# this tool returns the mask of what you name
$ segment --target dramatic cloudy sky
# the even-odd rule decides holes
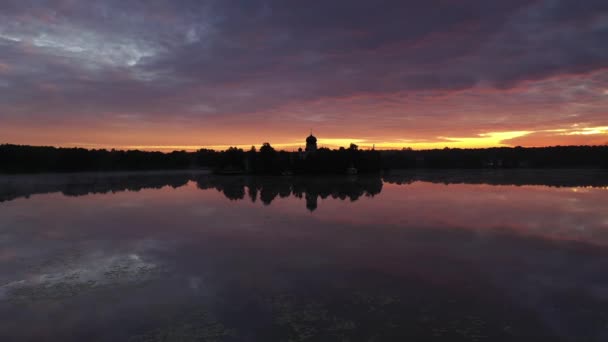
[[[42,145],[161,149],[260,145],[264,140],[287,149],[299,146],[312,127],[321,145],[334,146],[356,142],[364,146],[413,148],[511,145],[608,144],[608,0],[373,0],[298,1],[294,0],[120,0],[96,1],[74,0],[1,0],[0,5],[0,142]]]

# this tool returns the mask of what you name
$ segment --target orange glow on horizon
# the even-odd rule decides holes
[[[333,149],[343,147],[347,148],[351,143],[358,145],[360,149],[397,150],[408,148],[419,150],[451,148],[479,148],[523,146],[528,147],[536,147],[562,145],[578,145],[577,140],[570,144],[563,138],[581,138],[589,141],[588,145],[603,145],[608,143],[608,127],[572,127],[568,129],[557,129],[537,131],[520,131],[490,132],[468,137],[458,137],[442,136],[423,141],[412,139],[397,139],[384,141],[376,139],[346,138],[324,137],[319,133],[318,137],[318,146]],[[159,151],[166,152],[183,150],[188,151],[194,151],[202,149],[225,150],[230,147],[235,147],[248,150],[253,146],[258,150],[262,142],[251,144],[203,144],[199,145],[193,144],[110,144],[83,142],[75,142],[53,145],[60,147],[79,147],[91,149],[107,149],[130,150]],[[304,138],[274,141],[270,138],[268,141],[276,150],[295,151],[304,145]],[[525,143],[519,143],[520,139]]]

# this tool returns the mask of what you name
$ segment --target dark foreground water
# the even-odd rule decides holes
[[[608,341],[608,178],[605,173],[589,171],[519,171],[515,172],[447,172],[394,174],[386,177],[322,178],[286,178],[220,177],[203,174],[172,173],[0,176],[0,341]]]

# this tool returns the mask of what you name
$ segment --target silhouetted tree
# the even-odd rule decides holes
[[[220,168],[224,169],[241,170],[245,170],[245,154],[243,150],[235,147],[231,147],[227,149],[227,150],[220,154],[220,165],[219,163]]]
[[[260,173],[277,173],[281,170],[278,170],[277,152],[275,150],[269,143],[265,142],[260,148],[258,164],[257,162],[256,164],[258,168],[256,171]]]

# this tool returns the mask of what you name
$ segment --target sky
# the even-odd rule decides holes
[[[312,129],[320,145],[332,148],[355,143],[362,147],[419,149],[454,147],[525,146],[608,144],[608,0],[519,0],[499,1],[477,0],[334,0],[330,1],[262,0],[96,0],[1,0],[0,5],[0,143],[156,150],[244,147],[270,142],[275,148],[290,150],[301,146]]]

